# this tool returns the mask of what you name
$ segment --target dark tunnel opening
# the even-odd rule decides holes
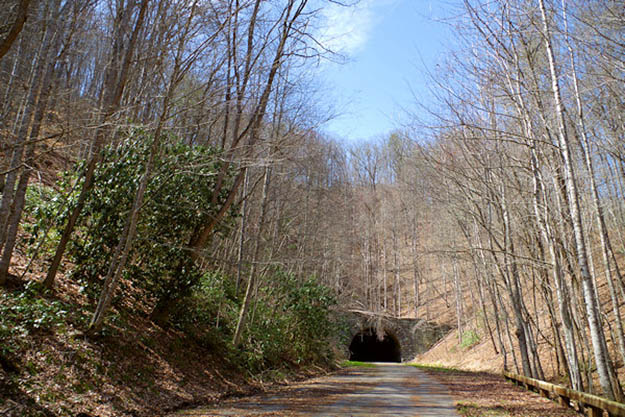
[[[349,347],[350,355],[350,360],[364,362],[401,362],[401,351],[399,343],[393,335],[385,334],[382,340],[378,338],[374,329],[367,329],[358,333],[352,340]]]

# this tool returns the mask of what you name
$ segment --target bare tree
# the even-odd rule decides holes
[[[23,27],[26,21],[31,0],[17,0],[14,4],[9,6],[8,10],[3,11],[3,17],[7,18],[8,23],[9,12],[12,12],[14,20],[8,24],[7,27],[0,26],[0,51],[0,60],[5,56],[17,38]],[[15,9],[11,10],[11,6]]]

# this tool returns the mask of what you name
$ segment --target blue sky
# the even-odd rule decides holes
[[[421,102],[428,102],[428,82],[425,70],[434,71],[435,65],[442,57],[452,40],[448,24],[439,21],[451,15],[453,1],[417,0],[361,0],[359,4],[352,8],[331,7],[326,10],[327,26],[323,36],[333,49],[338,49],[350,58],[346,64],[323,63],[320,69],[320,75],[332,92],[340,116],[327,123],[323,128],[329,134],[351,142],[382,136],[408,121],[405,109],[414,108],[414,94],[418,95]]]

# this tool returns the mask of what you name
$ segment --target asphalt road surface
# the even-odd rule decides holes
[[[179,417],[256,416],[305,416],[362,417],[366,416],[431,417],[446,417],[459,416],[445,387],[418,369],[411,366],[396,364],[378,364],[374,367],[359,367],[349,368],[337,374],[319,378],[289,387],[273,395],[263,395],[227,401],[214,408],[202,408],[179,412],[173,416]]]

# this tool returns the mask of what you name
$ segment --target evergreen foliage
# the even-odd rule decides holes
[[[201,343],[210,345],[221,350],[236,363],[255,373],[291,365],[308,363],[329,364],[332,360],[331,340],[338,331],[338,325],[330,314],[330,308],[337,303],[330,289],[318,283],[313,276],[301,283],[295,276],[280,269],[274,269],[269,272],[260,286],[251,317],[244,334],[244,342],[238,350],[229,343],[236,327],[238,315],[242,301],[242,294],[237,294],[230,278],[218,272],[205,273],[194,288],[192,295],[179,304],[179,309],[174,316],[175,325],[186,332],[194,335]]]
[[[130,257],[131,261],[123,273],[125,279],[147,290],[153,297],[160,297],[167,291],[175,291],[178,282],[196,281],[202,273],[185,252],[185,248],[194,230],[209,221],[227,197],[226,186],[213,204],[216,174],[223,166],[214,147],[192,146],[181,143],[177,138],[170,138],[161,148],[155,166],[158,167],[149,183],[138,227],[137,237]],[[95,186],[87,201],[79,230],[79,238],[73,241],[69,249],[74,265],[73,276],[80,281],[90,297],[95,297],[99,290],[101,277],[105,275],[114,249],[118,244],[141,177],[144,171],[152,139],[148,134],[139,129],[132,129],[122,142],[105,150],[104,161],[96,172]],[[34,212],[40,220],[60,211],[64,213],[56,220],[61,226],[70,210],[62,210],[62,198],[52,198],[50,203],[53,207],[35,207]],[[70,195],[69,209],[76,203],[72,199],[78,198],[71,190],[76,180],[66,174],[60,184],[61,194]],[[231,211],[231,216],[221,223],[222,231],[235,218]]]
[[[157,300],[165,295],[180,298],[172,315],[172,324],[204,346],[222,352],[231,363],[255,373],[309,362],[329,364],[332,360],[331,339],[339,330],[330,315],[330,308],[336,302],[332,291],[319,283],[315,276],[304,279],[278,268],[272,268],[264,272],[244,334],[242,346],[235,348],[230,344],[243,300],[243,291],[235,289],[234,278],[212,267],[193,262],[186,249],[193,232],[209,221],[228,196],[225,190],[214,200],[215,180],[222,164],[214,148],[182,144],[177,138],[168,138],[158,154],[157,169],[150,181],[139,221],[137,237],[122,281],[124,298],[131,295],[137,299]],[[72,277],[81,283],[81,288],[91,300],[95,300],[102,288],[102,278],[106,273],[144,170],[152,138],[139,128],[127,131],[124,140],[105,149],[102,163],[96,171],[95,186],[85,204],[77,235],[69,247],[73,266]],[[78,196],[74,171],[63,174],[55,189],[48,187],[32,187],[28,194],[26,210],[31,221],[27,226],[30,240],[35,243],[46,229],[49,237],[48,252],[53,249],[62,227]],[[236,218],[234,207],[216,233],[227,232]],[[232,181],[232,171],[227,180]]]

